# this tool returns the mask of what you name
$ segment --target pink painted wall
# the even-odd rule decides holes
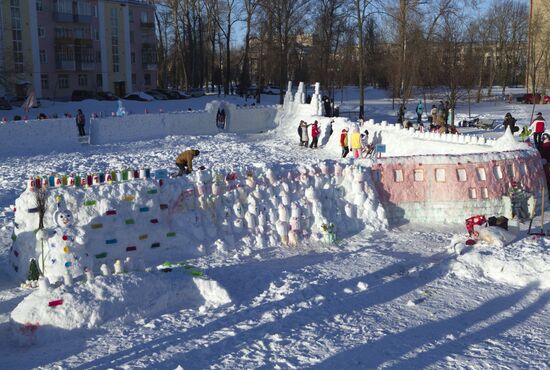
[[[518,158],[502,160],[492,160],[484,162],[439,164],[422,164],[422,158],[403,158],[403,162],[390,161],[381,159],[379,163],[373,165],[374,179],[382,203],[391,203],[395,204],[411,202],[424,202],[428,201],[439,202],[467,201],[476,200],[498,200],[508,191],[512,181],[518,182],[528,191],[537,192],[546,184],[543,170],[539,155],[536,153],[531,156],[518,156]],[[441,169],[445,171],[445,181],[441,182],[436,181],[435,176],[436,169]],[[424,181],[414,181],[414,170],[423,170]],[[464,169],[466,174],[466,181],[458,181],[457,169]],[[485,180],[479,180],[477,172],[477,168],[483,168],[485,172]],[[494,171],[496,166],[500,166],[502,178],[496,178]],[[402,182],[396,181],[396,173],[400,169],[404,178]],[[475,198],[470,197],[470,189],[475,189]],[[511,174],[509,166],[514,166]],[[485,193],[482,189],[487,189]]]

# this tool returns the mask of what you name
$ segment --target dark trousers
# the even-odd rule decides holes
[[[421,123],[422,121],[422,113],[417,113],[417,123]]]
[[[85,136],[86,134],[85,135],[84,125],[77,125],[79,133],[79,136]]]
[[[533,136],[535,145],[537,148],[541,146],[542,140],[542,134],[544,133],[534,133]]]
[[[176,163],[177,167],[178,165],[179,170],[178,174],[175,176],[182,176],[184,173],[187,174],[191,173],[191,171],[189,171],[187,163]]]
[[[314,147],[317,148],[318,142],[318,137],[314,137],[313,136],[312,141],[309,147],[312,148]]]
[[[300,147],[301,146],[307,147],[308,145],[308,141],[306,140],[307,141],[302,140],[300,143]]]
[[[349,147],[347,146],[343,146],[342,149],[342,158],[345,158],[349,152]]]

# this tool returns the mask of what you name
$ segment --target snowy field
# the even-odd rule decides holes
[[[519,236],[510,244],[501,247],[482,242],[472,248],[465,245],[466,233],[464,226],[417,225],[409,224],[394,229],[360,232],[333,245],[308,242],[295,247],[276,246],[267,248],[248,242],[238,243],[232,248],[219,248],[189,261],[226,290],[232,302],[220,305],[189,306],[176,299],[168,300],[161,311],[144,301],[137,313],[119,312],[106,322],[90,329],[49,330],[45,336],[33,338],[32,344],[14,339],[9,313],[32,291],[18,287],[19,283],[8,272],[8,259],[15,199],[23,192],[27,175],[54,172],[85,172],[91,169],[150,166],[175,170],[174,158],[183,148],[192,147],[202,151],[197,163],[208,168],[245,165],[315,164],[322,159],[336,159],[339,151],[321,147],[315,150],[298,147],[296,126],[278,128],[267,133],[246,135],[180,136],[141,142],[82,147],[81,151],[69,153],[47,153],[29,158],[0,153],[0,369],[54,368],[101,369],[109,368],[200,369],[286,368],[355,369],[385,368],[406,369],[432,368],[473,369],[550,368],[550,257],[547,247],[548,239],[527,236],[527,224],[522,224]],[[528,123],[532,106],[499,102],[472,104],[472,113],[486,118],[501,119],[510,111],[522,126]],[[366,118],[395,122],[390,100],[380,90],[367,90]],[[200,109],[215,96],[174,102],[130,103],[126,109],[137,112],[143,111]],[[82,106],[87,113],[116,111],[116,102],[104,103],[69,103],[36,109],[31,114],[73,111]],[[344,101],[351,111],[357,107],[357,91],[347,88]],[[494,137],[502,136],[502,128],[486,132],[470,129],[465,132]],[[546,118],[550,117],[550,105],[536,107]],[[467,105],[463,104],[457,109],[458,118],[467,116]],[[232,97],[231,102],[241,104],[242,100]],[[268,103],[275,103],[278,97],[270,97]],[[539,217],[532,223],[539,229]]]

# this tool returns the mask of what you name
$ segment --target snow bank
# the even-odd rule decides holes
[[[147,265],[160,263],[168,258],[180,259],[194,257],[217,250],[229,251],[239,243],[259,248],[269,245],[297,245],[307,240],[326,241],[331,238],[330,231],[334,231],[338,237],[345,237],[365,228],[374,231],[387,226],[384,209],[380,203],[368,168],[323,161],[319,166],[304,167],[291,165],[198,171],[192,176],[161,180],[138,179],[86,187],[60,187],[48,189],[48,205],[44,220],[45,230],[37,234],[38,216],[34,191],[26,190],[16,201],[14,240],[10,253],[12,268],[21,279],[25,279],[31,257],[35,258],[46,276],[53,281],[63,280],[66,272],[78,278],[87,268],[97,271],[102,263],[111,265],[117,260],[142,258]]]
[[[451,263],[450,272],[459,278],[476,280],[486,279],[514,286],[524,286],[534,282],[538,283],[541,289],[550,289],[550,256],[547,252],[546,238],[528,237],[511,244],[511,236],[508,231],[496,232],[482,228],[479,233],[484,232],[483,238],[472,247],[466,246],[462,241],[451,246],[451,250],[457,253],[456,260]]]
[[[87,281],[77,282],[71,285],[60,285],[59,287],[39,288],[29,295],[12,311],[10,317],[14,325],[14,332],[24,337],[27,333],[24,326],[34,325],[39,328],[33,335],[48,335],[47,328],[56,328],[68,330],[83,328],[95,328],[106,322],[119,318],[126,320],[136,320],[141,317],[176,311],[186,308],[215,307],[232,302],[227,293],[218,283],[203,277],[195,277],[189,274],[183,269],[176,269],[170,272],[135,272],[104,276],[97,276]],[[42,334],[43,327],[47,330]]]

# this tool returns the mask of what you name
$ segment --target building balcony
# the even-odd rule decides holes
[[[54,21],[59,22],[71,23],[74,22],[75,18],[75,17],[76,16],[71,13],[65,13],[54,11],[53,12],[53,17]]]
[[[91,23],[93,19],[93,16],[91,15],[85,15],[77,14],[75,17],[75,22],[82,23]]]
[[[79,66],[79,70],[84,71],[94,71],[96,66],[97,65],[93,62],[80,62],[78,68]]]
[[[73,61],[61,60],[56,60],[56,68],[57,70],[68,71],[76,71],[76,63],[73,59]]]

